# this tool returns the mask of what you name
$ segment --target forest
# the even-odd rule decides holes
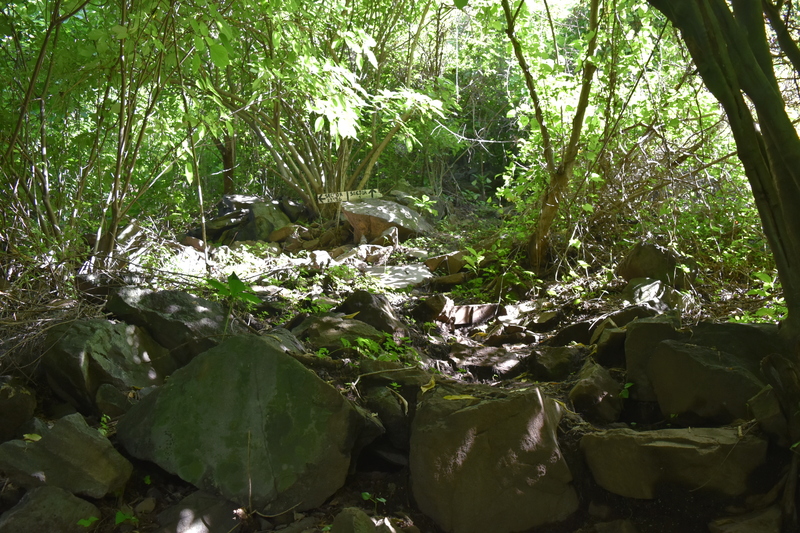
[[[0,8],[0,267],[0,419],[0,518],[0,531],[37,531],[35,524],[78,531],[189,531],[163,517],[196,489],[235,504],[236,522],[224,517],[202,531],[363,531],[654,531],[726,531],[723,521],[774,520],[763,531],[795,531],[800,422],[800,158],[800,12],[786,0],[325,0],[4,0]],[[491,417],[506,420],[499,404],[521,402],[532,385],[540,396],[525,407],[541,414],[541,439],[561,458],[547,469],[552,492],[516,492],[546,502],[530,515],[515,516],[518,500],[504,505],[460,488],[477,482],[468,471],[441,486],[437,468],[462,452],[448,446],[488,421],[452,422],[444,437],[425,423],[494,405]],[[278,491],[284,479],[253,489],[250,448],[269,450],[260,466],[271,472],[282,456],[277,441],[257,441],[252,420],[279,416],[243,412],[259,388],[211,361],[218,353],[229,360],[262,350],[277,358],[273,368],[248,359],[250,373],[305,389],[312,410],[344,400],[347,421],[308,422],[310,428],[346,426],[344,467],[326,455],[305,460],[340,480],[318,488],[307,480]],[[657,479],[644,494],[604,472],[610,439],[696,427],[725,447],[722,429],[735,428],[742,448],[765,460],[716,480]],[[121,457],[110,469],[125,480],[92,490],[31,481],[15,452],[59,440],[55,427],[73,415]],[[231,417],[244,420],[218,439],[245,442],[227,461],[201,475],[180,455],[193,446],[187,421],[225,427]],[[76,528],[30,515],[24,504],[40,486],[67,490]],[[163,406],[210,393],[238,415],[173,415]],[[199,368],[199,360],[252,396],[228,395]],[[158,454],[156,427],[176,438],[168,459]],[[698,511],[677,518],[673,511],[686,489]],[[311,373],[284,376],[286,355]],[[368,438],[370,423],[361,411],[373,412],[383,436]],[[287,418],[306,420],[307,413],[287,400]],[[386,209],[414,222],[376,221]],[[693,484],[711,489],[709,499],[695,498]],[[740,510],[735,519],[721,517],[733,500]],[[489,523],[482,501],[504,518]],[[265,348],[246,335],[279,339]],[[682,456],[673,468],[699,469]],[[297,425],[277,425],[290,441]],[[709,364],[711,351],[732,357]],[[448,504],[436,499],[445,492],[457,494]],[[217,468],[239,474],[217,479]],[[212,318],[190,314],[208,308]]]

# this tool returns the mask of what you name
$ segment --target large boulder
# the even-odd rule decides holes
[[[614,380],[608,370],[591,360],[588,360],[580,371],[577,382],[570,392],[569,397],[576,411],[581,413],[588,419],[593,422],[602,424],[615,422],[619,417],[622,410],[622,399],[619,394],[621,388],[619,383]]]
[[[392,335],[398,340],[408,335],[407,327],[398,317],[389,301],[385,296],[362,290],[356,290],[335,310],[350,315],[357,313],[355,317],[379,330]]]
[[[577,494],[571,483],[572,476],[558,446],[557,433],[561,410],[557,402],[542,395],[538,387],[506,395],[495,389],[487,387],[460,388],[438,384],[435,389],[427,392],[420,399],[412,426],[409,462],[413,495],[420,509],[446,531],[456,533],[502,533],[526,530],[544,524],[563,520],[579,508]],[[479,400],[478,395],[496,399]]]
[[[177,367],[166,349],[159,345],[143,330],[136,326],[120,323],[116,324],[100,319],[90,319],[60,324],[49,331],[47,339],[48,348],[43,357],[42,366],[51,387],[59,396],[85,415],[97,414],[96,396],[101,385],[109,384],[121,391],[161,384],[166,376]]]
[[[688,289],[696,275],[696,266],[690,259],[682,257],[674,251],[662,246],[651,243],[637,243],[628,253],[617,268],[617,274],[628,281],[637,278],[651,278],[659,280],[677,289]]]
[[[351,462],[351,454],[366,420],[337,390],[263,338],[249,335],[232,337],[195,358],[191,363],[175,372],[163,387],[147,395],[118,422],[118,438],[128,452],[138,458],[149,460],[200,488],[262,513],[275,514],[291,509],[304,510],[317,507],[343,485]]]
[[[218,210],[218,216],[206,222],[206,236],[211,241],[219,241],[225,244],[229,244],[235,241],[267,241],[273,232],[291,224],[291,219],[282,211],[280,202],[267,200],[257,196],[235,195],[224,196],[217,206]],[[202,228],[195,228],[187,234],[195,238],[202,238]]]
[[[580,447],[596,482],[606,490],[625,497],[643,499],[654,499],[660,486],[669,485],[685,490],[699,490],[710,491],[733,497],[740,496],[748,492],[748,479],[751,473],[765,461],[769,441],[752,434],[740,435],[735,428],[695,428],[637,431],[623,428],[586,434],[581,438]]]
[[[127,287],[117,291],[109,298],[106,309],[122,321],[142,327],[161,345],[167,348],[179,366],[185,365],[198,354],[218,344],[221,339],[234,325],[227,322],[228,313],[220,304],[180,291],[172,290],[154,291],[132,287]]]
[[[392,201],[377,199],[366,199],[355,202],[342,202],[342,211],[354,229],[355,243],[361,242],[362,235],[368,242],[374,240],[390,227],[397,227],[399,240],[405,240],[414,235],[425,234],[434,228],[419,214],[407,207]]]
[[[82,495],[92,498],[101,498],[110,493],[116,493],[124,487],[132,472],[132,464],[116,451],[108,440],[96,430],[88,426],[81,414],[75,413],[57,420],[49,430],[43,431],[39,440],[34,442],[14,440],[0,444],[0,471],[20,486],[35,487],[46,485],[58,487],[78,495]]]
[[[630,392],[631,398],[640,401],[657,401],[656,395],[649,377],[648,366],[655,349],[659,342],[669,339],[678,340],[686,338],[687,333],[680,331],[680,322],[678,318],[672,315],[662,315],[654,317],[639,319],[633,321],[626,326],[627,332],[625,339],[625,355],[627,375],[627,381],[633,383]]]
[[[647,371],[663,415],[674,417],[686,424],[726,424],[738,419],[749,419],[748,401],[766,385],[758,376],[743,366],[735,356],[721,350],[666,339],[657,345],[651,358]]]
[[[47,532],[70,533],[84,533],[94,528],[81,525],[78,521],[87,520],[93,517],[100,519],[100,512],[95,505],[77,497],[65,490],[51,486],[43,486],[28,491],[19,503],[0,517],[0,533],[38,533]]]

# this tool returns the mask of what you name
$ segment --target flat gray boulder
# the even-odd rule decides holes
[[[169,290],[157,291],[132,287],[128,287],[117,290],[109,299],[105,308],[120,320],[143,328],[160,344],[168,349],[178,365],[183,366],[198,354],[218,344],[225,333],[227,312],[221,305],[182,291]]]
[[[101,385],[108,384],[121,391],[161,384],[166,376],[177,367],[166,349],[159,345],[143,330],[136,326],[121,323],[115,324],[101,318],[62,323],[50,330],[47,339],[48,348],[43,357],[42,366],[51,387],[59,396],[84,414],[96,414],[96,395]]]
[[[174,373],[164,386],[148,395],[118,422],[118,438],[127,451],[137,458],[149,460],[201,489],[262,513],[275,514],[291,509],[304,510],[317,507],[343,485],[351,462],[351,454],[365,420],[340,393],[262,336],[232,336],[218,346],[205,352]]]
[[[749,434],[740,435],[736,428],[685,428],[647,431],[636,431],[629,429],[615,429],[586,434],[581,438],[580,447],[595,480],[601,487],[615,494],[630,498],[651,499],[656,497],[658,487],[663,484],[685,489],[711,491],[731,497],[740,496],[748,492],[748,476],[765,461],[768,444],[766,439]]]
[[[489,387],[460,387],[439,384],[421,396],[412,425],[409,462],[412,491],[419,508],[446,531],[454,533],[507,533],[527,530],[543,524],[564,520],[578,508],[578,496],[572,485],[572,476],[559,448],[556,434],[562,410],[555,401],[542,395],[538,387],[501,396],[499,391]]]
[[[77,522],[93,517],[100,518],[101,514],[96,506],[60,488],[49,486],[43,486],[28,491],[19,503],[0,517],[0,533],[38,533],[47,532],[70,533],[85,533],[92,529]]]
[[[33,442],[14,440],[0,444],[0,471],[20,486],[31,488],[46,485],[62,488],[74,494],[95,498],[101,498],[110,493],[115,493],[123,489],[133,470],[131,463],[116,451],[109,441],[96,430],[88,426],[80,414],[76,413],[57,420],[50,429],[41,431],[41,440]]]
[[[717,349],[666,339],[656,346],[648,366],[648,374],[662,412],[667,417],[677,417],[684,425],[721,425],[730,423],[737,419],[750,419],[748,401],[761,391],[765,384],[758,376],[743,366],[735,356]]]
[[[405,240],[414,235],[424,234],[434,229],[420,214],[403,205],[392,201],[377,199],[365,199],[354,202],[342,202],[341,206],[345,216],[353,227],[355,236],[355,242],[360,243],[362,235],[369,242],[378,238],[386,230],[391,227],[396,227],[400,241]]]

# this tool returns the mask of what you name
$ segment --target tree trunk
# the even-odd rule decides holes
[[[789,315],[780,328],[795,353],[800,332],[800,208],[800,139],[786,111],[786,105],[775,78],[760,1],[732,0],[730,9],[726,0],[648,0],[650,4],[664,13],[681,33],[706,85],[724,107],[737,145],[739,157],[743,164],[769,244],[774,254]],[[745,94],[755,111],[754,118],[745,99]]]

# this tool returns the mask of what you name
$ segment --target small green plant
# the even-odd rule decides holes
[[[115,517],[115,525],[119,525],[127,522],[136,525],[139,521],[137,517],[133,514],[127,513],[121,510],[117,510]]]
[[[321,358],[325,358],[330,356],[330,352],[328,348],[322,347],[315,352],[316,357]]]
[[[631,382],[627,382],[623,387],[623,388],[619,393],[619,397],[625,399],[629,398],[630,390],[630,388],[635,384]]]
[[[230,317],[233,307],[237,303],[246,304],[262,304],[261,300],[251,292],[251,288],[239,279],[235,272],[229,275],[226,282],[221,282],[214,279],[207,279],[208,285],[217,292],[217,295],[227,301],[229,306],[224,329],[224,333],[227,333],[229,325]]]
[[[96,516],[91,516],[91,517],[83,519],[78,520],[77,525],[87,528],[91,527],[92,524],[100,520],[100,518]]]
[[[476,251],[474,248],[467,246],[465,248],[468,253],[464,254],[462,257],[466,264],[466,267],[476,275],[478,275],[480,270],[480,265],[483,261],[486,256]]]
[[[386,500],[385,498],[375,497],[371,493],[367,492],[361,492],[361,496],[364,501],[369,501],[373,502],[374,506],[374,513],[377,514],[377,509],[378,503],[385,504]]]
[[[110,427],[111,417],[105,414],[102,414],[100,420],[100,426],[97,431],[103,436],[106,437],[110,434]]]
[[[434,217],[438,217],[438,211],[433,207],[436,203],[436,200],[432,199],[426,195],[424,193],[421,198],[412,197],[410,198],[416,208],[421,211],[430,213]]]

